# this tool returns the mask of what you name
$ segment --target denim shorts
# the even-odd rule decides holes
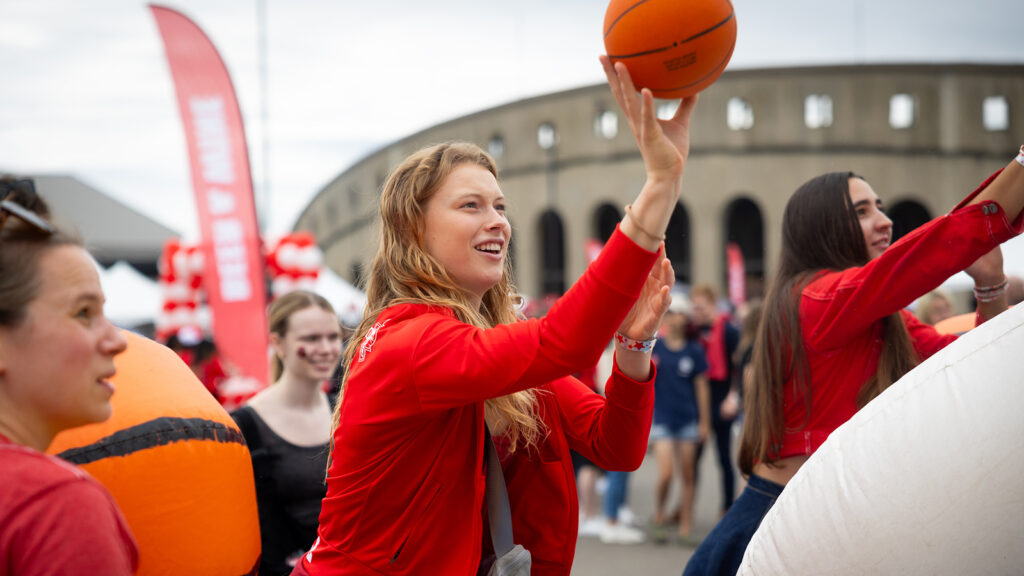
[[[666,439],[671,440],[689,442],[697,442],[699,439],[699,427],[696,421],[683,424],[677,424],[655,423],[652,427],[650,437],[651,441],[664,440]]]

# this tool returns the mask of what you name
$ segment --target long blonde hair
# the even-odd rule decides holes
[[[334,412],[333,431],[339,425],[340,413],[352,361],[364,338],[381,313],[390,306],[405,303],[424,303],[451,309],[460,321],[482,328],[516,322],[515,305],[519,298],[513,283],[510,262],[506,257],[501,280],[484,294],[480,308],[476,310],[470,303],[469,293],[457,284],[438,261],[423,248],[424,208],[450,173],[459,165],[471,164],[483,167],[497,177],[497,168],[492,158],[475,144],[448,142],[421,149],[410,156],[391,173],[380,195],[380,242],[369,271],[366,288],[367,302],[362,320],[349,341],[344,354],[345,371],[340,397]],[[546,431],[539,417],[536,393],[532,390],[527,390],[485,401],[485,415],[494,430],[508,436],[511,448],[535,446]]]

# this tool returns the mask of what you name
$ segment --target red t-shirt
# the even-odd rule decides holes
[[[107,490],[83,471],[57,458],[11,442],[0,435],[0,567],[0,576],[62,576],[72,574],[99,574],[117,576],[134,574],[138,566],[138,551],[126,521]]]
[[[989,202],[968,206],[964,205],[990,183],[994,175],[949,214],[937,218],[906,235],[865,266],[839,271],[821,271],[802,291],[799,310],[804,349],[810,370],[811,410],[807,417],[803,396],[798,396],[791,381],[784,387],[785,432],[779,458],[812,454],[834,430],[856,413],[856,397],[862,385],[876,373],[882,346],[882,318],[900,311],[914,347],[922,361],[954,340],[955,336],[943,335],[919,321],[903,308],[1008,239],[1020,233],[1024,213],[1011,225],[999,205]]]
[[[636,468],[643,456],[654,394],[650,382],[638,393],[613,383],[607,402],[567,376],[595,363],[637,297],[656,258],[617,231],[592,266],[545,317],[484,330],[458,321],[450,310],[418,304],[393,305],[379,316],[353,359],[342,403],[316,545],[301,563],[308,574],[414,574],[475,575],[481,556],[485,484],[483,400],[538,386],[556,398],[542,400],[541,413],[552,432],[535,458],[510,475],[509,487],[518,541],[553,539],[564,548],[552,562],[566,575],[575,543],[575,493],[567,444],[600,463]],[[532,527],[538,534],[525,534],[536,521],[523,515],[547,509],[547,517],[558,516],[557,522]],[[524,474],[530,473],[537,482],[528,489]],[[520,463],[522,451],[502,465]],[[538,557],[546,555],[546,547],[537,547]]]

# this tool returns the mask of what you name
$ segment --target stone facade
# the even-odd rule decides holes
[[[949,209],[988,175],[1011,160],[1024,138],[1024,65],[863,65],[728,71],[702,94],[693,120],[691,154],[683,180],[682,198],[669,233],[668,248],[681,281],[725,286],[725,244],[731,240],[738,242],[748,263],[748,293],[758,293],[778,254],[783,207],[791,192],[810,177],[832,170],[852,170],[866,177],[891,211],[898,230],[907,230]],[[386,146],[346,170],[320,192],[302,214],[295,228],[313,231],[324,251],[327,265],[350,281],[358,281],[358,267],[368,265],[376,246],[376,196],[390,169],[419,147],[447,140],[470,140],[490,150],[499,164],[499,182],[509,200],[508,213],[513,226],[512,254],[520,290],[533,297],[569,286],[586,268],[585,241],[605,237],[644,182],[642,163],[628,128],[605,84],[599,84],[514,102],[440,124]],[[675,102],[658,102],[668,112]]]

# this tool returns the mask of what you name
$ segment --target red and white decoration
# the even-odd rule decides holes
[[[267,255],[267,269],[270,275],[272,296],[276,298],[298,289],[316,291],[323,262],[323,254],[317,245],[314,236],[307,232],[296,232],[281,237]]]
[[[155,321],[155,337],[162,342],[182,330],[201,334],[209,331],[209,313],[201,295],[204,267],[204,256],[198,245],[184,244],[176,239],[171,239],[165,245],[163,253],[158,263],[159,282],[163,295],[162,308]]]

